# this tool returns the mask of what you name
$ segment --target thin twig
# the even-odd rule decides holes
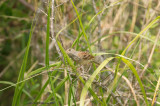
[[[147,63],[144,68],[140,76],[140,78],[142,78],[145,71],[148,67],[150,65],[153,54],[158,41],[160,34],[160,29],[156,37],[155,42],[153,46],[152,50]]]
[[[53,22],[54,16],[54,0],[52,0],[52,4],[51,8],[52,6],[51,13],[51,20],[50,18],[51,22],[51,33],[52,41],[54,42],[55,46],[60,58],[63,60],[63,56],[62,53],[61,53],[56,40],[54,34],[54,26]]]
[[[130,32],[133,32],[135,27],[136,20],[138,9],[138,5],[137,5],[134,4],[133,9],[133,14],[131,26],[130,28]],[[138,4],[139,2],[139,0],[136,0],[134,1]],[[130,38],[131,40],[131,37]]]
[[[28,3],[24,0],[19,0],[22,4],[31,10],[35,12],[35,8],[30,4]]]

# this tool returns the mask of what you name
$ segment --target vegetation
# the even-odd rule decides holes
[[[0,71],[0,104],[3,106],[7,106],[11,105],[15,106],[32,105],[36,106],[37,104],[42,105],[68,106],[75,105],[85,106],[128,105],[146,106],[160,105],[160,93],[159,89],[160,81],[160,43],[159,39],[160,33],[160,27],[159,23],[160,17],[160,1],[156,0],[33,0],[13,0],[11,3],[10,0],[1,0],[0,3]],[[98,62],[89,61],[86,68],[85,65],[73,60],[66,52],[70,47],[78,51],[86,51],[91,55],[93,55]]]

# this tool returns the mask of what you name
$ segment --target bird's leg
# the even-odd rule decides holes
[[[92,65],[92,64],[89,64],[89,66],[87,70],[86,71],[88,74],[91,69]]]
[[[85,70],[83,65],[80,66],[82,75],[86,74],[85,73]]]

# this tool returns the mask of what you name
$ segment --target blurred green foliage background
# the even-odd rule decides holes
[[[36,25],[34,30],[30,48],[29,55],[27,63],[27,74],[33,70],[44,66],[45,58],[45,43],[46,39],[47,19],[47,14],[48,0],[1,0],[0,3],[0,81],[5,81],[9,82],[16,83],[22,63],[25,51],[29,36],[32,21],[36,21]],[[83,0],[85,1],[77,0],[73,0],[78,11],[81,16],[81,19],[84,27],[88,26],[88,23],[98,12],[102,10],[107,6],[109,7],[100,14],[95,17],[94,21],[86,29],[87,36],[93,52],[104,52],[116,54],[120,54],[135,37],[141,31],[153,20],[160,15],[160,1],[156,0],[121,0],[116,4],[112,6],[109,5],[117,0]],[[129,58],[137,61],[144,65],[142,68],[139,64],[132,63],[138,71],[139,76],[145,67],[147,68],[142,78],[143,83],[148,96],[148,100],[151,102],[153,97],[160,73],[160,43],[158,35],[160,34],[159,20],[148,30],[144,32],[141,36],[127,51],[125,56]],[[53,30],[55,35],[63,28],[71,22],[77,17],[75,10],[70,0],[55,0],[54,11],[54,26]],[[78,20],[62,31],[59,38],[65,49],[70,48],[74,41],[80,34],[81,30],[82,31]],[[31,97],[29,97],[22,93],[22,105],[26,104],[32,100],[36,97],[42,87],[43,75],[39,75],[38,77],[29,80],[25,85],[24,89],[28,92]],[[11,105],[14,93],[14,87],[9,88],[0,92],[0,105],[3,106]],[[123,69],[128,73],[123,73],[130,81],[135,89],[137,93],[141,105],[145,104],[144,103],[141,94],[139,91],[139,87],[136,86],[136,81],[133,74],[129,70],[128,68],[124,68],[125,64],[121,64],[120,73]],[[122,82],[118,90],[124,92],[121,94],[122,98],[123,104],[131,105],[135,105],[135,101],[133,99],[130,92],[126,86]],[[60,59],[53,42],[50,38],[49,53],[50,59],[50,63],[54,63],[60,61]],[[79,43],[73,47],[78,50],[87,51],[89,50],[86,42],[84,36],[79,39]],[[58,94],[62,99],[58,101],[63,105],[65,104],[65,96],[64,88],[61,88]],[[115,69],[117,61],[115,60],[108,65],[113,69]],[[2,89],[9,86],[11,84],[0,84],[0,89]],[[63,73],[59,72],[57,76],[62,79],[64,78]],[[157,104],[160,105],[160,99],[158,99],[160,93],[158,90],[157,97]],[[55,84],[56,85],[61,81],[57,80]],[[102,58],[107,58],[111,56],[105,56]],[[110,104],[114,104],[114,99]],[[128,101],[124,99],[127,99],[124,97],[128,97]],[[126,96],[129,92],[130,96]],[[61,68],[65,68],[62,65]]]

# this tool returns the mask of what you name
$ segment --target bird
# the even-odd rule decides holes
[[[77,51],[71,48],[70,48],[68,49],[67,49],[66,53],[68,54],[70,58],[78,64],[85,65],[86,65],[91,62],[94,58],[95,57],[88,52],[84,51]]]

